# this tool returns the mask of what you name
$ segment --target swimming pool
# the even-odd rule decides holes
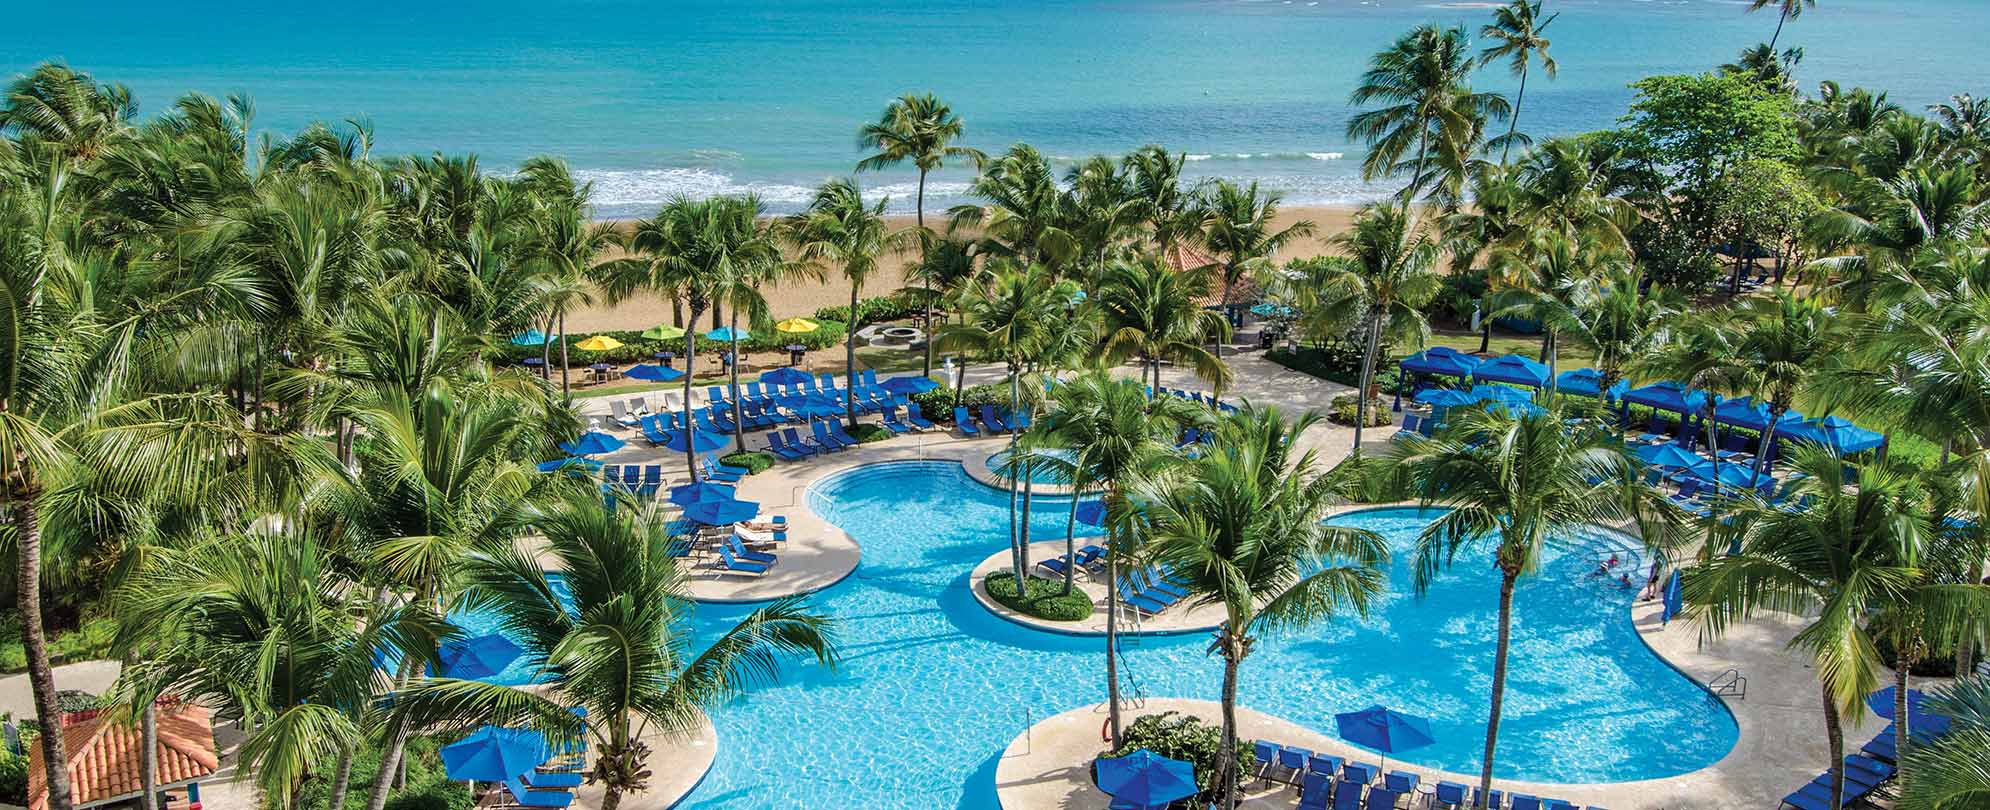
[[[1032,471],[1028,478],[1032,482],[1042,484],[1069,485],[1068,477],[1062,471],[1052,468],[1039,468]],[[1010,453],[1007,449],[991,454],[986,461],[990,471],[1006,480],[1011,474],[1004,467],[1008,462]],[[1050,456],[1069,462],[1076,458],[1075,452],[1069,449],[1053,448],[1036,451],[1041,456]]]
[[[852,578],[813,597],[815,606],[835,617],[845,659],[834,671],[796,664],[777,685],[759,688],[712,713],[722,747],[711,772],[683,808],[996,808],[992,778],[999,754],[1013,737],[1045,716],[1103,701],[1102,640],[1033,631],[993,616],[976,603],[968,588],[968,569],[1006,544],[1006,493],[971,480],[957,462],[923,461],[869,465],[825,478],[810,488],[808,506],[858,539],[864,560]],[[1671,776],[1712,765],[1732,747],[1738,730],[1724,705],[1656,657],[1637,637],[1624,606],[1633,594],[1585,576],[1597,559],[1588,545],[1552,550],[1540,573],[1517,588],[1514,649],[1497,772],[1501,777],[1551,782],[1610,782]],[[1493,568],[1466,560],[1440,576],[1425,600],[1410,594],[1407,547],[1429,516],[1412,509],[1379,509],[1336,519],[1384,533],[1400,553],[1392,565],[1391,588],[1367,621],[1346,620],[1265,641],[1243,669],[1241,704],[1330,734],[1333,714],[1381,703],[1430,718],[1439,743],[1389,760],[1476,773],[1490,680],[1497,583]],[[1123,674],[1129,695],[1216,699],[1222,673],[1200,635],[1128,639]],[[1035,539],[1063,538],[1066,498],[1041,497],[1033,524]],[[695,618],[702,633],[738,620],[751,606],[703,605]],[[1617,545],[1627,539],[1598,529],[1583,544]]]

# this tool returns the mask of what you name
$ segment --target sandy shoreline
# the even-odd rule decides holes
[[[667,302],[642,296],[612,307],[597,306],[573,313],[569,317],[568,330],[576,334],[608,330],[645,329],[670,320],[670,308]],[[1323,254],[1328,251],[1327,240],[1347,227],[1358,209],[1354,206],[1298,207],[1282,209],[1277,219],[1281,228],[1301,220],[1311,221],[1317,230],[1314,237],[1297,241],[1280,254],[1280,260]],[[776,319],[809,315],[818,308],[847,303],[849,288],[841,278],[835,278],[823,283],[804,283],[766,290],[771,312]],[[868,281],[863,296],[884,295],[904,285],[904,270],[909,258],[886,257],[875,275]],[[894,228],[910,225],[914,218],[910,216],[887,217]]]

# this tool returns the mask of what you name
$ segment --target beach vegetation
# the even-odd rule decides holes
[[[1055,583],[1030,577],[1025,586],[1025,593],[1019,595],[1013,571],[995,571],[986,576],[983,582],[985,590],[998,603],[1029,616],[1055,622],[1075,622],[1090,618],[1095,613],[1095,606],[1091,598],[1081,591],[1063,592]]]
[[[1189,762],[1194,765],[1196,784],[1202,790],[1193,798],[1199,802],[1208,803],[1220,800],[1217,790],[1217,776],[1224,753],[1222,730],[1194,716],[1170,712],[1138,716],[1125,730],[1123,742],[1101,756],[1101,759],[1127,756],[1143,748],[1166,758]],[[1246,751],[1238,750],[1230,767],[1240,771],[1248,770],[1254,762]]]

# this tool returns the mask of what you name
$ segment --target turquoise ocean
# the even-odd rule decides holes
[[[933,90],[952,103],[968,124],[968,144],[993,152],[1023,140],[1065,162],[1157,142],[1192,156],[1191,174],[1260,180],[1297,204],[1350,203],[1384,193],[1358,180],[1359,146],[1345,139],[1346,99],[1368,56],[1416,23],[1482,26],[1492,3],[1383,0],[512,0],[357,0],[331,5],[203,0],[70,0],[16,3],[0,41],[0,74],[12,76],[50,58],[131,86],[146,113],[157,113],[181,93],[246,94],[257,104],[259,128],[285,133],[313,120],[367,119],[375,125],[376,153],[476,153],[487,169],[504,171],[536,153],[563,156],[593,184],[601,216],[645,215],[670,196],[755,191],[776,211],[798,208],[814,183],[849,172],[859,155],[854,132],[902,91]],[[1521,127],[1536,135],[1578,132],[1611,125],[1631,99],[1626,83],[1645,74],[1705,70],[1770,37],[1773,13],[1745,14],[1742,0],[1549,0],[1563,15],[1549,30],[1562,75],[1531,81]],[[1800,77],[1807,89],[1823,78],[1885,89],[1915,109],[1962,91],[1989,92],[1990,0],[1826,0],[1786,28],[1782,43],[1807,50]],[[864,182],[909,211],[912,174],[909,170],[867,176]],[[936,177],[934,207],[960,202],[966,171]],[[1510,91],[1514,82],[1497,65],[1479,74],[1479,87]]]

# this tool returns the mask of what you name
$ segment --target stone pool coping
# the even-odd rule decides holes
[[[1106,593],[1105,585],[1082,575],[1075,578],[1075,585],[1094,599],[1095,609],[1091,617],[1075,622],[1059,622],[1025,614],[1001,604],[987,594],[983,580],[988,574],[1009,569],[1009,550],[997,551],[975,567],[970,575],[971,586],[976,600],[982,607],[998,617],[1033,630],[1072,636],[1102,637],[1105,633],[1106,609],[1103,603]],[[1175,609],[1137,621],[1130,621],[1131,612],[1122,614],[1119,630],[1121,636],[1160,636],[1207,632],[1222,624],[1226,612],[1218,605],[1201,605],[1187,610]],[[1060,540],[1033,542],[1030,547],[1032,561],[1061,556],[1064,552],[1064,542]]]
[[[992,442],[985,445],[992,448],[985,453],[968,455],[960,459],[968,476],[981,483],[1006,492],[1009,483],[1008,478],[994,471],[988,463],[988,459],[1008,448],[1008,434],[997,434],[983,438],[1002,439],[1001,445],[996,448]],[[1053,496],[1071,495],[1076,489],[1068,484],[1059,484],[1036,482],[1031,484],[1031,493]]]

